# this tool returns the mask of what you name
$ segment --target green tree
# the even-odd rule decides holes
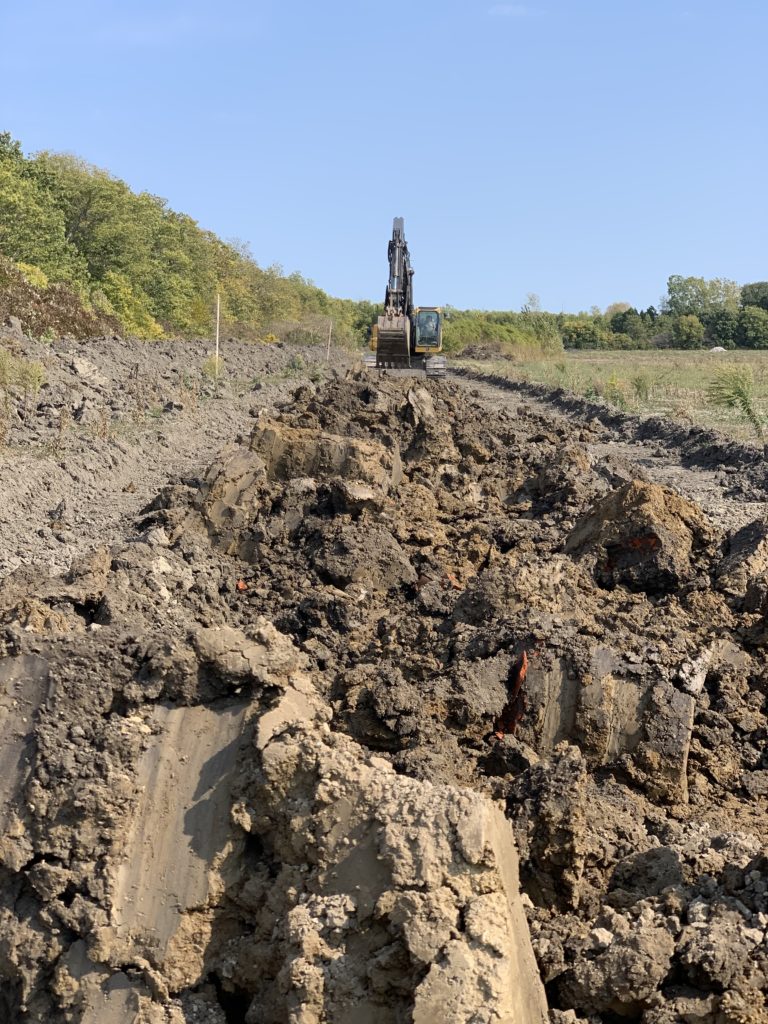
[[[719,308],[708,313],[704,321],[708,338],[715,344],[727,348],[735,347],[738,335],[739,321],[739,314],[732,310],[724,308]]]
[[[693,314],[684,314],[675,320],[673,326],[673,338],[675,347],[686,349],[694,349],[703,347],[705,335],[705,327],[699,317]]]
[[[735,311],[739,308],[740,288],[736,282],[720,278],[709,280],[697,277],[683,277],[679,275],[673,275],[668,278],[665,310],[674,316],[695,315],[700,318],[713,308],[724,307]]]
[[[738,336],[738,344],[742,347],[756,349],[768,349],[768,311],[756,306],[746,306],[739,315]]]
[[[741,302],[744,307],[750,306],[759,307],[768,311],[768,282],[755,282],[742,286],[741,295]]]
[[[66,238],[85,258],[89,273],[95,280],[102,280],[108,271],[119,271],[138,283],[140,278],[152,275],[151,259],[154,235],[159,227],[163,212],[162,201],[145,193],[134,195],[126,184],[103,171],[69,155],[41,153],[32,162],[31,173],[38,181],[49,185],[57,205],[64,216]]]
[[[18,167],[22,166],[24,162],[24,158],[20,143],[12,137],[8,131],[0,133],[0,162],[14,164]]]
[[[626,334],[634,341],[640,343],[644,342],[648,335],[648,328],[645,320],[635,308],[630,308],[616,313],[610,318],[609,325],[611,332],[615,334]]]
[[[605,320],[610,323],[613,317],[617,314],[623,313],[632,308],[630,303],[624,302],[614,302],[607,307],[604,314]]]
[[[101,285],[103,298],[96,297],[97,303],[103,312],[116,315],[120,319],[128,333],[144,338],[157,338],[163,336],[163,329],[153,318],[148,297],[142,293],[120,272],[109,270],[105,275]]]
[[[65,222],[49,191],[30,176],[19,144],[7,132],[0,134],[0,252],[14,261],[38,267],[52,280],[82,279],[84,268],[75,248],[66,239]]]
[[[608,347],[610,335],[592,318],[583,316],[578,318],[569,318],[564,321],[561,328],[563,343],[566,347],[580,349],[596,349]]]

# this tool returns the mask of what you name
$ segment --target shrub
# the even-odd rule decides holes
[[[763,419],[756,406],[754,377],[751,366],[730,366],[722,368],[710,384],[707,391],[708,399],[712,405],[735,410],[751,425],[758,439],[764,444],[764,432]]]
[[[101,289],[93,294],[93,303],[105,313],[116,315],[122,323],[127,333],[146,339],[163,337],[163,329],[152,317],[148,298],[135,288],[124,274],[110,270],[105,275],[101,285]]]
[[[47,289],[49,282],[47,275],[39,268],[30,264],[22,263],[15,264],[27,283],[41,291]]]
[[[626,409],[628,404],[628,386],[627,381],[620,377],[614,372],[606,381],[603,387],[603,396],[607,402],[621,409]]]
[[[651,385],[649,377],[645,374],[637,374],[631,381],[636,400],[642,405],[646,405],[650,398]]]
[[[221,355],[217,356],[213,354],[204,360],[201,369],[204,375],[214,380],[218,380],[221,373],[223,362]]]
[[[569,318],[564,321],[561,328],[563,342],[566,347],[578,349],[598,349],[608,347],[613,343],[613,337],[609,338],[609,333],[593,320],[585,317]]]

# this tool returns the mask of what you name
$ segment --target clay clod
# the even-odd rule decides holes
[[[565,551],[576,557],[589,558],[597,581],[603,586],[610,587],[622,584],[633,590],[656,594],[672,591],[691,579],[700,571],[709,552],[717,540],[717,534],[694,504],[672,491],[657,484],[634,479],[600,501],[579,521],[566,539]]]

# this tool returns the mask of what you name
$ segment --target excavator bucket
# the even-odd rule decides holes
[[[409,318],[405,315],[385,315],[378,318],[376,350],[376,367],[380,369],[392,368],[401,369],[411,367],[410,340],[411,327]]]

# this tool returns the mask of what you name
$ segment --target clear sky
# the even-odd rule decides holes
[[[623,300],[642,306],[658,302],[670,273],[751,281],[768,279],[768,59],[768,2],[757,0],[539,0],[511,4],[492,0],[217,0],[0,0],[1,68],[0,127],[19,139],[27,154],[42,149],[72,152],[124,179],[135,189],[151,191],[225,238],[246,240],[258,262],[299,271],[338,297],[381,299],[386,281],[386,248],[393,216],[403,216],[414,265],[416,302],[478,308],[518,309],[532,291],[546,309],[579,310]]]

